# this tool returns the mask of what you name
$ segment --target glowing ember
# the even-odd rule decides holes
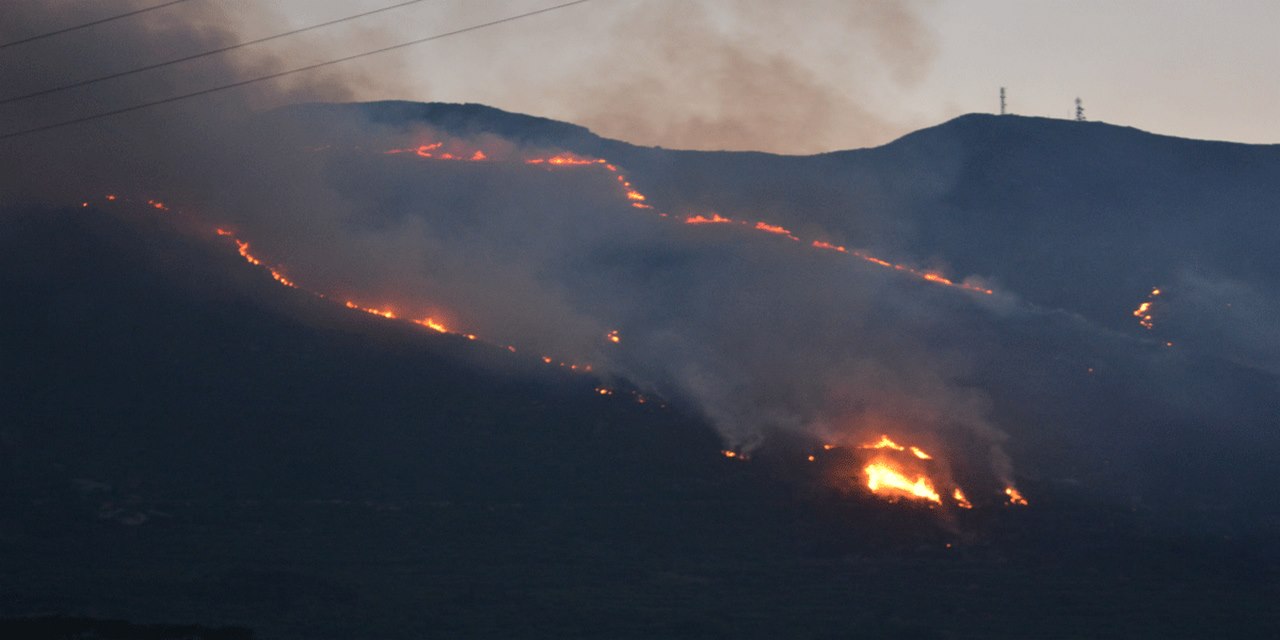
[[[1004,492],[1008,498],[1010,505],[1027,506],[1028,502],[1015,487],[1010,486],[1005,488]]]
[[[957,507],[964,509],[972,509],[973,505],[968,501],[962,490],[958,487],[956,487],[953,492],[952,496]]]
[[[615,344],[621,343],[620,335],[618,330],[612,330],[606,334],[606,339]]]
[[[612,395],[614,392],[610,389],[602,387],[599,387],[595,389],[598,394],[603,396]]]
[[[865,466],[864,471],[867,477],[866,486],[874,493],[881,495],[895,496],[916,499],[922,499],[941,504],[941,499],[930,479],[923,475],[917,475],[913,481],[905,473],[883,462],[876,462]]]
[[[721,452],[724,457],[732,459],[738,457],[737,452],[730,450],[724,450]]]

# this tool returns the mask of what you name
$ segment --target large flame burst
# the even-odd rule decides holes
[[[961,509],[972,509],[974,505],[960,486],[949,480],[942,463],[936,456],[915,445],[899,443],[887,435],[881,435],[877,440],[865,442],[854,447],[861,454],[860,471],[855,477],[859,484],[874,495],[891,502],[904,500],[919,502],[933,506],[950,506]],[[1028,502],[1016,488],[1008,483],[1004,489],[1004,499],[1007,505],[1027,506]],[[841,448],[836,445],[824,444],[821,450],[826,451]],[[810,455],[809,460],[814,462],[815,456]]]

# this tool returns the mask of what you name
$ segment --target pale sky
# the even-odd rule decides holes
[[[921,0],[913,2],[814,0],[594,0],[587,4],[347,65],[341,70],[354,78],[354,98],[485,103],[505,109],[576,122],[607,136],[668,147],[753,149],[797,153],[876,145],[964,113],[997,111],[999,86],[1007,86],[1011,113],[1070,118],[1079,95],[1089,118],[1177,136],[1259,143],[1280,143],[1280,2],[1261,0],[1194,1],[1190,0]],[[437,33],[557,3],[553,0],[433,0],[301,38],[287,57],[307,62]],[[389,4],[394,0],[278,0],[272,4],[288,26],[303,25]],[[255,21],[241,30],[246,37],[270,34],[283,26]]]

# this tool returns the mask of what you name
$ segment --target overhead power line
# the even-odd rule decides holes
[[[333,65],[474,31],[586,3],[591,0],[575,0],[560,4],[455,30],[310,65],[273,73],[171,97],[64,121],[0,135],[0,141],[140,110],[222,91]]]
[[[178,58],[106,75],[8,98],[0,99],[0,105],[7,104],[97,83],[219,54],[246,47],[326,27],[421,2],[424,0],[408,0],[408,1],[353,15],[277,34]]]
[[[82,24],[45,33],[6,43],[0,45],[0,49],[11,47],[86,28],[125,18],[188,1],[186,0],[173,0],[163,3],[101,19]]]

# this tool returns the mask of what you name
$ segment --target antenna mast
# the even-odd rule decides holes
[[[1078,96],[1075,100],[1075,120],[1081,122],[1086,121],[1085,113],[1084,108],[1082,104],[1082,101]]]
[[[1000,115],[1007,115],[1006,104],[1006,88],[1001,86],[999,91],[1000,105]]]

